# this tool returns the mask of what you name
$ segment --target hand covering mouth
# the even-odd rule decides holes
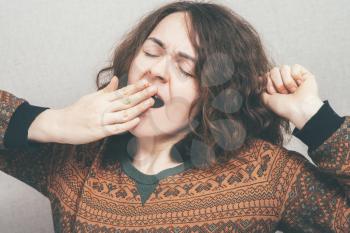
[[[164,104],[164,102],[160,96],[156,95],[152,96],[152,97],[155,101],[154,106],[153,104],[152,108],[159,108],[163,106]]]

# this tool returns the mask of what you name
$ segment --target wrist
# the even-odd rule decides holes
[[[304,100],[299,104],[289,120],[294,124],[297,129],[302,129],[307,122],[311,119],[311,117],[315,115],[322,106],[324,104],[322,100],[320,98],[316,97],[311,97]]]
[[[63,109],[47,109],[37,116],[30,126],[28,130],[28,139],[40,142],[52,142],[63,143],[64,141],[62,129],[60,126],[63,119],[64,114]]]

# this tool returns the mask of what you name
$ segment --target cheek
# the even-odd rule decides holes
[[[148,58],[144,56],[142,52],[139,52],[135,57],[133,60],[132,64],[133,72],[136,73],[141,73],[147,70],[148,69],[152,66],[154,62],[153,60]]]
[[[141,75],[144,71],[144,69],[145,65],[142,63],[142,59],[140,55],[137,55],[133,60],[129,69],[128,76],[128,84],[131,84],[137,82],[139,77],[141,77]]]
[[[183,99],[176,99],[176,100],[172,102],[172,103],[167,109],[167,119],[172,122],[176,122],[179,123],[184,122],[187,118],[189,111],[189,106],[190,108],[189,102]]]
[[[172,97],[171,105],[169,107],[169,117],[170,119],[175,118],[179,118],[183,120],[187,120],[190,112],[191,105],[195,105],[196,104],[198,100],[199,94],[195,86],[196,85],[190,84],[192,83],[187,83],[187,85],[185,85],[178,89],[177,94],[176,96]],[[192,109],[195,113],[196,109],[196,108]]]

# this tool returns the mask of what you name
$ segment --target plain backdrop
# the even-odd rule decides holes
[[[109,60],[118,41],[140,18],[151,10],[169,1],[151,0],[106,0],[102,1],[84,0],[62,0],[58,1],[30,0],[14,0],[8,1],[0,0],[0,88],[27,100],[35,105],[59,108],[69,105],[83,95],[96,90],[95,83],[96,74]],[[345,0],[296,0],[292,1],[280,0],[229,0],[225,1],[215,1],[229,6],[253,24],[262,37],[266,47],[278,64],[301,64],[315,74],[322,100],[327,100],[339,115],[349,115],[350,61],[348,57],[350,53],[350,2]],[[33,189],[0,171],[0,233],[21,233],[25,232],[46,233],[53,232],[53,227],[49,200]],[[286,147],[300,152],[307,156],[305,146],[295,137]]]

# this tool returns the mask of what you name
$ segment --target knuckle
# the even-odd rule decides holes
[[[279,70],[279,68],[277,67],[273,67],[271,70],[272,73],[280,71]]]
[[[129,115],[128,111],[123,111],[121,118],[122,121],[126,121],[128,119]]]
[[[279,85],[276,87],[278,91],[285,91],[286,90],[284,86],[285,85]]]
[[[120,89],[116,91],[113,93],[115,99],[121,99],[127,97],[127,93],[126,90],[122,89]]]
[[[291,69],[295,72],[299,71],[300,67],[301,66],[297,64],[293,64],[292,68]]]
[[[113,93],[116,98],[122,98],[124,95],[122,90],[120,89],[118,90]]]
[[[264,76],[269,77],[270,75],[270,70],[268,71],[264,74]]]
[[[138,108],[139,112],[140,111],[147,109],[149,105],[149,102],[147,101],[141,104],[140,105]]]
[[[130,97],[123,97],[121,100],[122,104],[126,107],[130,107],[132,103],[132,101]]]
[[[289,88],[293,88],[297,86],[292,82],[286,82],[285,85],[286,86]]]
[[[279,68],[276,67],[272,69],[271,72],[271,78],[275,78],[279,76],[280,76],[280,72]]]
[[[291,67],[289,65],[283,64],[282,66],[281,64],[281,69],[289,69]]]
[[[118,133],[120,130],[120,126],[119,125],[115,125],[112,130],[114,133]]]
[[[122,92],[120,92],[123,97],[126,97],[128,94],[129,90],[126,88],[119,90]]]
[[[137,92],[139,93],[134,94],[134,99],[137,100],[141,100],[139,99],[143,98],[143,93],[141,92]]]
[[[150,92],[149,93],[149,89],[145,88],[147,89],[143,90],[142,97],[144,97],[148,96]]]
[[[288,74],[290,71],[290,67],[287,65],[282,65],[281,70],[281,72],[286,73]]]

